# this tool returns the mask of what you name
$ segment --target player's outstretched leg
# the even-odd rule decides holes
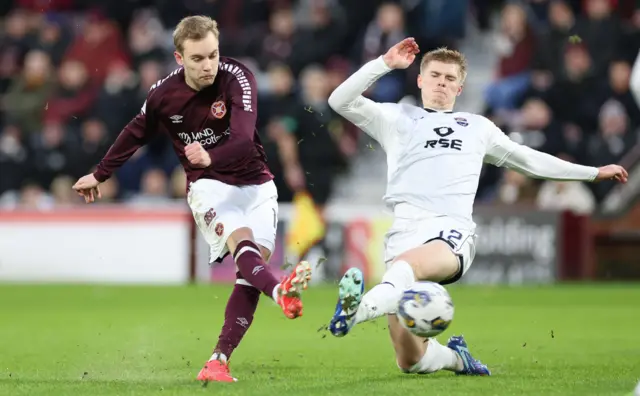
[[[361,271],[356,268],[351,268],[344,274],[339,283],[339,296],[335,311],[329,325],[329,330],[334,336],[341,337],[348,333],[355,323],[355,316],[361,301],[364,290],[364,277]]]
[[[350,268],[339,281],[339,296],[335,311],[328,328],[335,337],[344,337],[356,324],[374,319],[394,312],[401,295],[403,288],[395,285],[413,282],[414,277],[411,267],[405,262],[398,262],[394,264],[393,271],[389,270],[383,277],[381,283],[377,285],[366,293],[364,293],[364,276],[358,268]]]
[[[251,324],[257,307],[261,291],[271,297],[282,309],[286,316],[292,319],[303,315],[303,306],[300,298],[302,290],[306,289],[311,276],[311,269],[308,263],[303,261],[296,265],[289,276],[278,282],[268,269],[257,245],[253,241],[246,240],[240,242],[235,250],[234,258],[239,270],[236,274],[236,284],[227,304],[225,312],[225,321],[216,347],[212,356],[199,373],[197,379],[201,381],[230,382],[238,381],[230,373],[228,361],[232,353],[238,345]],[[243,268],[245,274],[250,274],[252,283],[243,276]],[[251,270],[247,271],[249,265]]]
[[[300,298],[301,292],[308,287],[308,283],[311,278],[311,267],[305,260],[296,265],[290,275],[279,282],[275,277],[268,269],[257,245],[252,240],[243,240],[238,243],[234,254],[234,258],[239,271],[248,282],[256,288],[273,299],[282,309],[284,313],[288,318],[293,319],[303,315],[303,306]]]
[[[456,373],[460,375],[469,375],[490,376],[491,374],[487,366],[480,361],[474,358],[469,351],[468,346],[462,335],[458,336],[451,336],[446,346],[456,352],[460,357],[462,361],[463,367],[456,370]]]
[[[459,258],[452,251],[450,246],[444,241],[436,239],[402,254],[392,263],[383,276],[381,283],[377,285],[364,294],[353,318],[353,325],[363,322],[376,319],[382,316],[395,313],[396,308],[404,290],[408,288],[417,280],[427,280],[435,282],[442,282],[457,277],[461,269]]]
[[[428,374],[443,370],[448,370],[460,375],[469,375],[490,376],[490,371],[486,366],[472,356],[463,337],[452,336],[446,346],[442,345],[434,338],[426,339],[416,336],[400,325],[396,315],[389,315],[389,329],[396,356],[397,365],[406,374]]]

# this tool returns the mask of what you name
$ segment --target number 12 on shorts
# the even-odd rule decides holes
[[[439,234],[439,238],[440,238],[447,241],[457,248],[458,247],[458,243],[462,241],[463,234],[456,230],[450,230],[448,231],[441,231]]]

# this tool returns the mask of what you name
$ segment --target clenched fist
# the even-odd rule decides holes
[[[201,168],[205,168],[211,165],[211,158],[207,151],[205,150],[199,142],[189,143],[185,148],[185,154],[189,162],[195,167]]]

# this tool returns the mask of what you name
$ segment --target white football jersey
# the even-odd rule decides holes
[[[496,140],[506,136],[490,121],[484,117],[474,114],[459,112],[439,112],[423,109],[412,105],[387,103],[374,105],[380,108],[379,116],[363,127],[364,131],[378,141],[387,154],[387,189],[383,200],[391,208],[400,203],[408,203],[435,215],[445,215],[461,222],[471,222],[473,204],[478,186],[483,162],[487,161],[498,165],[507,152]]]
[[[384,200],[397,216],[398,206],[403,207],[403,213],[414,211],[423,212],[433,216],[446,216],[473,229],[475,225],[472,220],[472,211],[483,162],[510,168],[532,177],[557,180],[592,180],[598,175],[598,169],[570,163],[519,144],[508,138],[494,123],[483,116],[464,112],[437,111],[406,104],[377,103],[360,95],[375,81],[390,71],[381,57],[366,64],[336,89],[328,100],[333,109],[379,142],[387,155],[388,173],[388,184]]]

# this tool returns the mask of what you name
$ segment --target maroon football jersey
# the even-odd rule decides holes
[[[267,166],[265,153],[256,129],[257,109],[257,88],[254,76],[244,65],[232,58],[221,57],[218,71],[214,84],[199,91],[194,90],[186,84],[183,68],[179,68],[152,86],[139,114],[125,127],[98,166],[94,175],[98,181],[104,181],[141,147],[157,134],[164,133],[172,139],[174,149],[185,170],[189,184],[201,178],[213,179],[232,185],[256,185],[272,180],[273,176]],[[200,142],[211,158],[211,165],[206,168],[192,167],[186,157],[184,151],[186,144]]]

